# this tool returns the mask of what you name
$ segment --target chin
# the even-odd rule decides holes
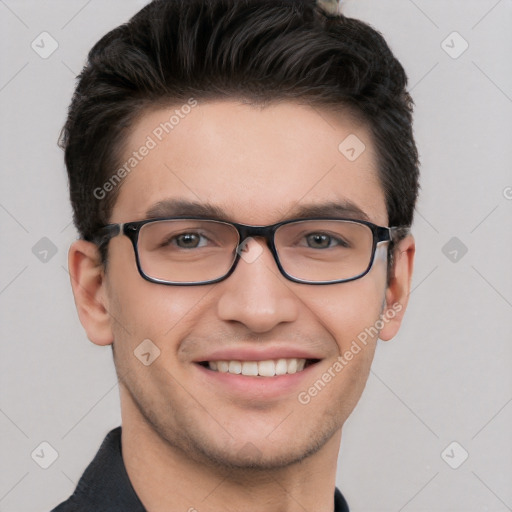
[[[288,431],[280,435],[268,435],[268,424],[264,434],[255,432],[246,432],[244,436],[231,437],[227,440],[225,436],[215,438],[211,432],[188,431],[185,439],[180,439],[183,443],[181,448],[187,455],[202,463],[229,471],[263,471],[280,470],[298,464],[321,450],[338,431],[333,424],[324,423],[322,431],[317,428],[307,432],[300,429],[300,434],[291,435]],[[169,432],[170,439],[176,440],[175,432]]]
[[[252,443],[248,442],[240,448],[231,451],[225,448],[215,449],[215,447],[208,446],[196,447],[201,451],[204,458],[212,465],[230,470],[245,471],[254,471],[252,472],[279,470],[298,464],[306,458],[317,452],[321,447],[319,443],[301,447],[292,445],[282,447],[277,453],[273,446],[261,450]]]

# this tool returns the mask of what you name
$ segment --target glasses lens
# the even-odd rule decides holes
[[[364,273],[370,265],[373,245],[373,234],[369,226],[351,221],[321,220],[319,221],[302,221],[283,225],[276,232],[275,243],[281,264],[286,273],[297,279],[316,282],[349,279],[356,277]]]
[[[139,232],[138,245],[139,262],[142,270],[148,277],[166,282],[179,283],[190,283],[214,280],[223,276],[228,272],[236,256],[236,248],[238,244],[238,234],[236,229],[231,225],[216,221],[179,219],[152,222],[144,225]]]

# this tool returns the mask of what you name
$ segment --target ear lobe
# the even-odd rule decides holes
[[[386,302],[383,314],[385,324],[378,337],[385,342],[391,339],[398,333],[408,302],[410,291],[414,263],[415,247],[415,242],[412,235],[408,235],[398,243],[395,249],[393,266],[386,293]]]
[[[110,315],[107,309],[108,304],[106,295],[104,270],[97,245],[84,240],[77,240],[70,246],[68,257],[68,264],[74,298],[80,321],[84,328],[90,341],[98,345],[110,345],[113,341]]]

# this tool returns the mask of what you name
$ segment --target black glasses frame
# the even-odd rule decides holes
[[[383,242],[394,242],[399,227],[382,227],[367,221],[347,218],[320,217],[289,220],[266,226],[255,226],[202,217],[188,216],[181,217],[166,217],[116,224],[109,224],[99,229],[92,238],[92,242],[101,247],[108,243],[112,238],[122,234],[126,236],[131,240],[135,254],[137,267],[141,277],[150,282],[160,284],[176,286],[193,286],[217,283],[227,278],[234,272],[241,257],[239,247],[250,237],[257,237],[264,238],[273,256],[279,270],[282,275],[289,280],[298,283],[314,285],[321,285],[348,282],[362,278],[371,270],[374,262],[377,244]],[[239,239],[237,246],[236,255],[230,268],[223,276],[211,280],[196,282],[174,282],[157,279],[147,275],[143,270],[141,266],[138,249],[138,239],[141,228],[146,224],[169,220],[195,220],[212,221],[231,226],[237,230]],[[288,224],[309,221],[345,221],[365,225],[372,231],[373,237],[372,251],[370,261],[366,269],[356,276],[342,280],[316,281],[302,280],[288,274],[282,267],[275,244],[275,233],[281,227]]]

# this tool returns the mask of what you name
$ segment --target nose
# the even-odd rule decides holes
[[[268,247],[261,241],[251,238],[245,242],[238,265],[232,274],[224,281],[219,283],[223,288],[217,304],[218,317],[224,321],[241,323],[255,333],[268,332],[281,323],[289,323],[295,321],[298,317],[300,305],[299,297],[290,289],[295,284],[288,281],[281,275],[274,259]]]

